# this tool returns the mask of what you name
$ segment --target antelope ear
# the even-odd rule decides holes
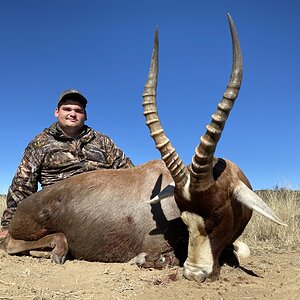
[[[175,184],[176,183],[172,182],[167,186],[157,195],[153,198],[151,200],[147,201],[147,203],[152,204],[158,203],[159,202],[163,199],[174,195],[174,192]]]
[[[256,193],[246,186],[243,182],[239,181],[239,183],[235,189],[233,193],[233,198],[243,204],[250,209],[259,213],[265,217],[280,225],[285,226],[287,226],[287,224],[283,223],[268,206]]]

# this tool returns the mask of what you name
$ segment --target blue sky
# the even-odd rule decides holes
[[[157,102],[161,121],[167,135],[185,163],[189,164],[202,134],[224,92],[230,75],[232,58],[230,35],[227,18],[228,11],[235,21],[243,53],[244,73],[242,88],[214,155],[232,160],[242,168],[256,190],[277,186],[300,188],[300,161],[298,156],[300,145],[299,120],[300,102],[299,98],[300,64],[300,1],[227,0],[191,1],[140,0],[80,1],[72,0],[32,1],[11,0],[0,2],[0,58],[1,118],[0,193],[6,193],[20,161],[24,149],[30,140],[55,121],[54,112],[60,92],[69,88],[78,88],[88,99],[88,125],[110,136],[136,165],[160,157],[149,134],[142,112],[142,94],[149,67],[155,27],[159,26],[160,42],[160,58]]]

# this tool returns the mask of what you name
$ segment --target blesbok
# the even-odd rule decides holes
[[[9,234],[3,242],[4,249],[11,254],[51,248],[51,259],[57,263],[64,263],[68,251],[74,258],[91,261],[112,262],[123,262],[132,261],[143,267],[162,267],[169,263],[183,265],[183,273],[186,278],[201,282],[207,278],[216,279],[220,271],[220,261],[226,260],[240,244],[235,240],[240,236],[255,210],[279,224],[284,225],[264,202],[252,190],[249,182],[241,170],[231,161],[213,157],[226,120],[238,94],[242,79],[242,58],[237,34],[232,20],[229,16],[233,47],[233,66],[229,84],[207,129],[195,151],[191,165],[186,167],[165,135],[160,123],[156,108],[156,90],[158,70],[158,34],[156,30],[150,69],[143,96],[144,115],[152,136],[161,154],[163,161],[155,160],[130,169],[112,170],[99,170],[77,175],[48,187],[30,196],[20,204],[9,228]]]

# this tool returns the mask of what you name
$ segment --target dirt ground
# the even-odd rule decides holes
[[[44,259],[20,256],[9,256],[1,250],[0,255],[0,299],[32,299],[36,300],[51,299],[174,299],[300,299],[300,258],[299,251],[288,251],[288,249],[264,250],[259,248],[253,249],[250,257],[242,260],[240,269],[233,269],[228,266],[223,266],[219,280],[214,282],[207,281],[201,284],[182,279],[182,269],[177,267],[163,270],[155,270],[143,269],[127,264],[107,264],[94,262],[76,261],[68,261],[63,265],[54,265],[48,259]]]

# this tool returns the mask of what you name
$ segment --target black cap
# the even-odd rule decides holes
[[[62,105],[64,101],[69,100],[79,101],[83,106],[85,108],[86,108],[87,102],[86,98],[77,90],[73,89],[69,89],[65,91],[60,95],[60,97],[58,103],[58,108]]]

